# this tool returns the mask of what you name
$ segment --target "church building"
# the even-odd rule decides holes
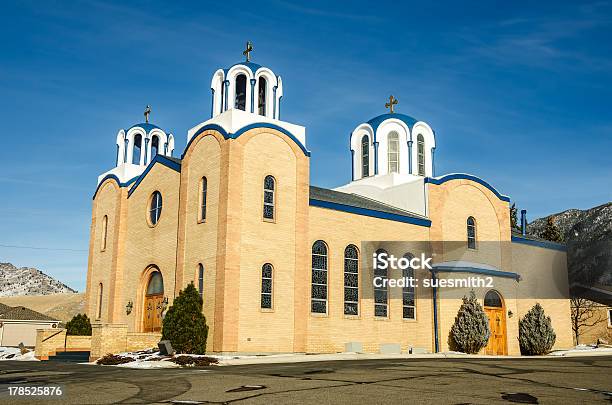
[[[519,354],[518,322],[536,302],[541,303],[557,334],[555,348],[572,346],[565,246],[530,238],[511,229],[509,198],[479,176],[461,173],[436,174],[436,133],[428,123],[396,111],[399,101],[390,96],[385,113],[358,124],[347,122],[351,167],[337,167],[350,173],[351,182],[335,189],[320,188],[310,183],[311,155],[304,126],[281,120],[284,82],[273,70],[250,61],[251,45],[247,45],[246,60],[212,73],[210,111],[200,112],[207,117],[188,131],[185,150],[175,154],[174,135],[149,121],[151,108],[145,109],[145,122],[117,131],[115,167],[99,176],[93,198],[85,308],[92,322],[110,328],[120,324],[131,332],[159,334],[163,315],[180,291],[193,281],[201,296],[209,331],[207,351],[221,353],[330,353],[350,350],[377,353],[392,349],[434,352],[449,350],[448,336],[463,297],[473,290],[489,317],[492,334],[483,354]],[[387,270],[384,277],[412,276],[437,280],[475,276],[492,279],[492,285],[469,288],[403,287],[377,287],[372,282],[371,247],[402,258],[421,254],[404,247],[413,242],[431,244],[433,269]]]

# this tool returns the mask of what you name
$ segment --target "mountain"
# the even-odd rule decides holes
[[[554,224],[560,229],[565,241],[572,242],[592,242],[612,239],[612,202],[585,210],[571,209],[545,217],[537,219],[528,224],[527,229],[528,234],[534,236],[539,236],[543,230],[549,217],[552,217]]]
[[[76,293],[76,291],[35,268],[25,268],[27,267],[18,268],[10,263],[0,263],[0,297],[4,297],[30,295],[45,295],[61,293]]]
[[[568,210],[542,218],[537,219],[527,225],[527,233],[532,236],[540,236],[547,222],[548,218],[552,218],[553,222],[559,229],[567,246],[568,260],[568,273],[570,284],[578,286],[595,286],[599,285],[612,286],[612,203],[608,203],[596,207],[584,210],[572,209]]]

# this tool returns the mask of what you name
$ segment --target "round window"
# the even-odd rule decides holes
[[[155,191],[152,195],[150,202],[149,213],[149,218],[152,225],[156,225],[161,215],[162,207],[162,197],[160,191]]]

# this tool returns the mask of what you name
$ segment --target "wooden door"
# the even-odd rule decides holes
[[[507,348],[506,339],[506,326],[505,313],[503,308],[495,307],[485,307],[485,312],[489,319],[489,324],[491,332],[485,351],[487,355],[507,355],[506,346]]]
[[[163,294],[157,294],[155,295],[147,295],[145,298],[144,325],[144,332],[156,332],[161,331],[162,320],[161,316],[163,308]]]

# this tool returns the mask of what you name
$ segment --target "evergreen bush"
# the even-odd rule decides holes
[[[462,304],[455,319],[455,321],[450,331],[448,342],[451,350],[472,354],[478,353],[487,343],[490,335],[489,320],[485,313],[483,308],[477,300],[474,291],[471,291],[469,297],[464,296]]]
[[[540,237],[546,240],[559,243],[563,241],[563,236],[558,228],[555,224],[552,216],[547,218],[546,224],[544,228],[540,234]]]
[[[67,335],[86,336],[92,336],[92,329],[90,321],[86,314],[76,314],[66,325]]]
[[[180,291],[179,296],[176,298],[163,319],[162,336],[162,340],[169,340],[172,346],[178,353],[197,354],[205,354],[208,329],[204,315],[202,313],[202,308],[203,302],[198,291],[192,281],[184,290]]]
[[[545,315],[543,308],[539,303],[536,303],[519,322],[519,343],[521,354],[528,355],[541,355],[550,352],[556,340],[556,335],[552,327],[551,318]]]

